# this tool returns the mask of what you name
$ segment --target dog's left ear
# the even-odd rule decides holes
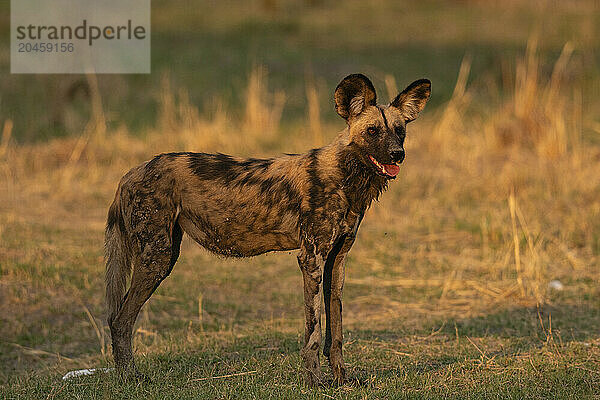
[[[427,79],[421,79],[412,83],[405,89],[392,101],[390,105],[399,109],[402,113],[407,123],[416,119],[418,115],[424,108],[431,94],[431,82]]]
[[[339,115],[346,120],[350,118],[358,115],[368,106],[376,105],[376,93],[373,84],[365,75],[359,74],[352,74],[343,79],[338,85],[335,90],[334,97],[336,106],[336,110]]]

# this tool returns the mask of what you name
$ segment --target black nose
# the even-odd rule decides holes
[[[392,159],[392,161],[396,163],[400,163],[404,160],[405,156],[405,153],[403,149],[399,150],[395,150],[390,153],[390,155]]]

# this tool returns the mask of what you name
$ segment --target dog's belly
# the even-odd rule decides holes
[[[233,213],[226,213],[222,212],[213,214],[196,215],[183,211],[179,217],[178,222],[183,230],[200,245],[213,252],[224,256],[241,257],[253,256],[272,251],[279,251],[297,249],[299,246],[295,226],[291,224],[291,216],[279,216],[275,218],[268,218],[268,215],[264,216],[249,215],[243,212]]]

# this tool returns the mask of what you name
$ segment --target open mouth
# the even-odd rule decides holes
[[[394,163],[395,164],[384,164],[380,163],[373,157],[369,155],[369,157],[373,164],[376,168],[379,174],[380,174],[389,178],[395,178],[397,174],[398,174],[400,169],[398,165]]]

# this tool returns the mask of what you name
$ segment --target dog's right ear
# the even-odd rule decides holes
[[[376,93],[372,82],[365,76],[361,74],[352,74],[343,79],[336,88],[334,95],[337,113],[346,120],[350,118],[358,115],[363,111],[366,106],[376,105]]]

